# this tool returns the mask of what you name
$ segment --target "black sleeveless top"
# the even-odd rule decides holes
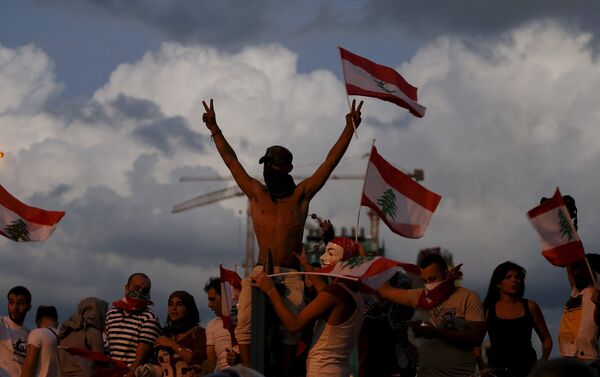
[[[531,337],[534,324],[533,317],[528,304],[528,300],[522,298],[521,302],[525,312],[524,316],[511,319],[502,319],[497,317],[496,313],[495,304],[488,309],[487,330],[490,338],[491,347],[488,353],[488,365],[492,368],[509,368],[515,376],[527,376],[537,360],[537,356],[532,346]]]

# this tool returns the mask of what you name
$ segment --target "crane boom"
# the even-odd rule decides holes
[[[172,213],[176,213],[185,211],[194,208],[198,207],[219,201],[225,199],[238,196],[243,196],[244,194],[238,186],[235,186],[220,190],[199,196],[176,205],[172,208]]]

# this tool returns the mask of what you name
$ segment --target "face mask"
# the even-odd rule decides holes
[[[342,258],[343,254],[343,248],[340,246],[331,242],[328,243],[325,251],[320,258],[321,266],[324,267],[337,264]]]
[[[138,290],[140,291],[131,291],[127,292],[127,296],[134,299],[139,300],[149,300],[151,299],[150,292],[148,291],[144,292],[146,291]]]
[[[291,175],[276,170],[265,166],[263,174],[264,179],[268,190],[273,200],[274,199],[282,199],[288,197],[292,195],[296,186]]]
[[[444,281],[436,281],[438,282],[424,284],[424,288],[428,291],[432,291],[434,289]]]

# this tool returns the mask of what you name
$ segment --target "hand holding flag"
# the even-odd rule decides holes
[[[527,212],[528,216],[533,226],[540,235],[541,241],[542,255],[552,264],[558,266],[564,266],[579,260],[585,259],[585,253],[581,242],[576,231],[568,210],[566,207],[559,189],[557,188],[552,198],[542,203],[538,206]]]

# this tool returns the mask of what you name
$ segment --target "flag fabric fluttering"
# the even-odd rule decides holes
[[[432,217],[442,197],[428,190],[416,182],[409,176],[393,166],[379,155],[375,146],[373,146],[365,180],[361,201],[361,205],[369,207],[375,211],[384,222],[393,232],[408,238],[421,238],[424,234]]]
[[[343,278],[361,282],[361,288],[365,291],[375,290],[388,281],[398,272],[411,275],[411,278],[419,275],[420,269],[414,264],[400,262],[383,257],[371,256],[356,256],[318,270],[317,274]]]
[[[417,102],[417,88],[408,83],[401,75],[392,68],[375,63],[365,58],[340,48],[341,59],[344,78],[348,95],[357,95],[378,98],[390,102],[407,109],[414,115],[418,117],[423,117],[425,113],[426,108]]]
[[[236,272],[224,268],[220,265],[221,293],[222,316],[223,327],[229,330],[233,335],[233,331],[237,323],[237,305],[241,288],[241,277]]]
[[[581,241],[576,231],[568,210],[564,202],[559,189],[557,188],[553,197],[545,201],[538,206],[530,210],[527,214],[533,226],[540,235],[542,254],[551,264],[558,266],[564,266],[572,263],[576,261],[585,259],[585,252]]]
[[[49,211],[29,206],[23,203],[10,194],[6,189],[0,185],[0,234],[14,241],[20,242],[33,241],[42,241],[48,238],[55,229],[56,225],[66,213],[62,211]]]

